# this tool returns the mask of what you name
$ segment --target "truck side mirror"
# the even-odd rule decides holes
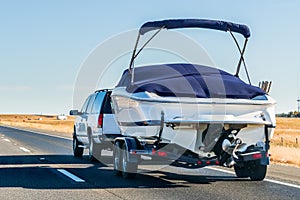
[[[72,115],[80,115],[80,112],[77,110],[70,110],[69,114]]]

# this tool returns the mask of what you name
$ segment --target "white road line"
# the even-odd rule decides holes
[[[57,169],[57,171],[63,174],[76,182],[79,182],[82,183],[86,181],[78,177],[67,171],[63,169]]]
[[[269,179],[266,178],[263,180],[269,182],[282,185],[295,188],[300,189],[300,185],[293,184],[287,183],[280,181]],[[204,167],[211,170],[219,171],[220,172],[227,173],[235,175],[235,173],[230,171],[225,170],[211,167]]]
[[[290,187],[294,187],[295,188],[300,189],[300,185],[297,185],[283,182],[269,179],[264,179],[264,181],[268,181],[269,182],[278,184]]]
[[[29,152],[31,151],[23,147],[19,147],[19,149],[21,149],[23,151],[28,153]]]
[[[10,142],[10,140],[8,139],[2,139],[5,140],[3,141]]]
[[[217,168],[211,167],[206,167],[203,169],[208,169],[217,171],[225,173],[227,173],[235,175],[235,173],[227,170]]]

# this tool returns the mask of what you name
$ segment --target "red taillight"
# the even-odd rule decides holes
[[[156,151],[153,147],[152,151],[152,155],[155,155],[156,153]]]
[[[137,152],[135,151],[131,151],[132,156],[133,155],[137,155]]]
[[[258,154],[253,154],[252,157],[254,159],[258,159],[262,158],[262,154],[260,153]]]
[[[103,114],[99,114],[98,121],[98,128],[102,128],[103,124]]]
[[[159,151],[157,152],[158,156],[165,157],[167,156],[167,153],[162,151]]]

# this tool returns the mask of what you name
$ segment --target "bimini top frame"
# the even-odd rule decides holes
[[[222,31],[226,31],[231,30],[232,32],[236,32],[242,34],[245,38],[249,38],[250,36],[250,32],[249,28],[245,25],[237,24],[229,22],[215,20],[199,19],[169,19],[171,20],[167,20],[148,22],[142,25],[139,31],[140,34],[143,35],[148,32],[154,30],[159,29],[163,27],[167,29],[186,28],[200,28],[213,29]]]
[[[216,20],[200,19],[171,19],[167,20],[157,21],[148,22],[142,25],[139,31],[133,52],[130,62],[129,67],[129,71],[132,75],[132,83],[134,79],[134,60],[149,42],[163,29],[191,28],[201,28],[218,30],[222,31],[229,32],[233,38],[241,56],[239,61],[235,75],[238,77],[240,69],[241,63],[243,63],[245,68],[248,80],[250,84],[251,84],[246,65],[243,57],[246,47],[250,33],[248,26],[240,24],[229,22]],[[155,31],[153,30],[157,30],[147,42],[137,51],[138,44],[140,36],[150,31]],[[246,38],[244,43],[243,48],[241,48],[232,32],[243,34],[242,35]]]

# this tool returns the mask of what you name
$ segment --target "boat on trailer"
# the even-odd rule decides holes
[[[123,171],[126,177],[135,174],[139,160],[134,157],[139,155],[163,156],[173,161],[173,165],[182,167],[195,168],[202,167],[210,164],[234,167],[237,177],[249,177],[253,180],[263,180],[266,174],[266,170],[269,163],[269,144],[276,125],[275,114],[275,107],[276,101],[264,90],[251,84],[244,58],[244,54],[250,33],[249,28],[245,25],[216,20],[190,19],[176,19],[148,22],[141,25],[128,69],[124,71],[120,81],[111,94],[115,116],[123,136],[115,139],[114,167],[117,172]],[[150,41],[163,29],[177,29],[180,28],[202,28],[218,30],[229,32],[233,38],[240,52],[240,59],[235,74],[231,74],[223,70],[207,66],[189,63],[169,63],[134,67],[134,61],[138,55]],[[141,36],[151,31],[156,31],[150,39],[138,50],[138,44]],[[249,83],[245,82],[239,78],[240,68],[244,65]],[[244,36],[245,40],[242,49],[236,39],[234,33],[238,33]]]

